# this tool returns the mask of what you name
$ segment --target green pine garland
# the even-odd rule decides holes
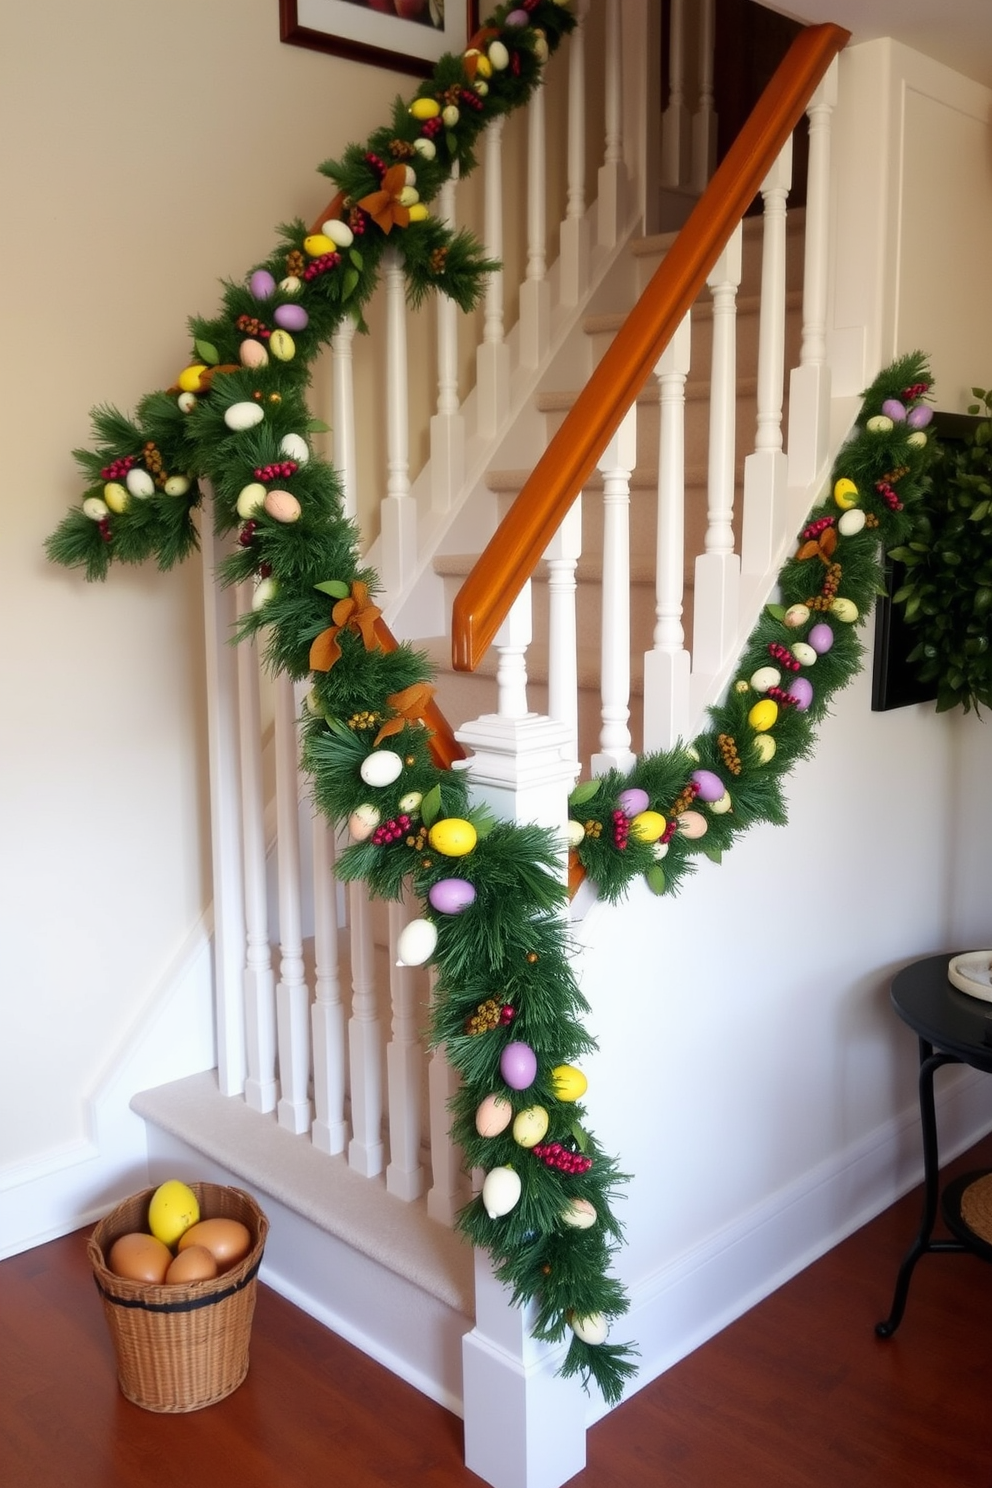
[[[576,1065],[595,1045],[581,1023],[587,1009],[574,976],[558,841],[543,829],[500,822],[469,804],[466,774],[437,766],[421,716],[431,674],[425,658],[406,646],[383,651],[374,633],[376,574],[360,565],[356,532],[344,517],[336,472],[311,451],[306,396],[311,360],[346,314],[360,321],[392,232],[400,237],[412,301],[438,288],[466,309],[476,302],[488,265],[474,241],[419,212],[385,232],[364,207],[399,164],[414,161],[420,202],[432,200],[455,164],[471,169],[477,135],[489,120],[524,103],[540,77],[542,58],[575,23],[567,9],[551,0],[525,0],[529,26],[506,25],[512,6],[501,5],[475,41],[493,64],[487,76],[476,51],[443,59],[409,106],[397,101],[390,126],[322,168],[340,188],[326,215],[336,234],[330,249],[300,222],[284,227],[278,249],[241,282],[227,284],[218,317],[191,321],[194,361],[172,389],[145,398],[132,421],[106,407],[94,413],[95,449],[75,453],[88,487],[47,543],[50,558],[102,580],[114,560],[171,567],[193,548],[201,480],[214,485],[214,527],[240,539],[220,571],[221,583],[254,582],[254,605],[239,623],[239,638],[264,633],[267,662],[294,679],[311,679],[301,748],[319,810],[352,832],[336,871],[390,899],[410,888],[423,907],[415,929],[437,974],[431,1033],[461,1076],[452,1125],[468,1166],[486,1171],[486,1184],[458,1218],[465,1236],[486,1250],[517,1303],[534,1302],[536,1336],[554,1343],[571,1336],[561,1373],[593,1380],[613,1404],[635,1370],[633,1346],[605,1341],[608,1330],[629,1308],[624,1289],[608,1270],[623,1233],[611,1207],[625,1177],[585,1125],[584,1080]],[[573,859],[612,902],[642,875],[657,894],[675,890],[700,853],[718,860],[737,834],[755,821],[785,821],[781,779],[813,746],[813,727],[862,661],[856,626],[867,616],[880,579],[878,547],[904,538],[928,454],[923,432],[878,416],[884,400],[901,397],[910,417],[919,420],[929,376],[918,353],[889,368],[869,390],[857,434],[843,452],[836,477],[858,488],[842,500],[867,518],[861,530],[837,534],[841,508],[829,493],[781,576],[782,603],[768,607],[742,656],[740,677],[695,744],[639,759],[629,777],[615,772],[578,786],[571,799]],[[275,312],[285,306],[305,307],[306,325],[277,338]],[[830,649],[801,651],[816,624],[829,627]],[[243,366],[247,340],[267,351],[257,366]],[[814,684],[809,702],[789,689],[808,673]],[[453,882],[463,906],[443,904]],[[781,673],[776,684],[759,674],[771,664]],[[756,702],[768,719],[755,728]]]

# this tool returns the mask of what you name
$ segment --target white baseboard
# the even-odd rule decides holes
[[[623,1337],[635,1338],[640,1352],[639,1374],[625,1391],[628,1397],[648,1384],[886,1208],[922,1180],[923,1168],[919,1113],[915,1106],[768,1198],[731,1225],[631,1289],[631,1311],[623,1321]],[[992,1084],[983,1073],[963,1067],[946,1076],[936,1098],[941,1164],[960,1154],[992,1129]],[[895,1272],[883,1286],[879,1316],[886,1315]],[[589,1424],[608,1413],[600,1400],[590,1400]],[[914,1235],[906,1233],[907,1250]]]
[[[216,1065],[213,1019],[212,924],[206,916],[197,923],[153,991],[135,1029],[85,1102],[85,1137],[27,1162],[9,1165],[0,1170],[0,1258],[16,1254],[94,1222],[125,1197],[147,1184],[147,1136],[144,1122],[130,1110],[129,1102],[136,1092]],[[174,1029],[183,1029],[182,1040],[176,1040]]]

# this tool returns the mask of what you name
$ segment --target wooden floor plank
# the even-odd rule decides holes
[[[873,1324],[888,1313],[896,1269],[918,1223],[918,1191],[872,1222],[599,1423],[588,1435],[588,1467],[573,1479],[574,1488],[992,1488],[992,1267],[973,1256],[927,1255],[916,1269],[903,1326],[888,1342],[876,1338]],[[86,1258],[84,1231],[0,1263],[0,1480],[6,1488],[283,1488],[327,1482],[342,1488],[468,1488],[480,1481],[463,1466],[461,1423],[265,1287],[258,1294],[248,1379],[229,1399],[201,1412],[160,1416],[128,1404],[117,1388],[111,1344]],[[948,1168],[992,1167],[992,1136]]]

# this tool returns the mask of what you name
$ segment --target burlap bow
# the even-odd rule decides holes
[[[392,710],[393,715],[384,722],[373,741],[377,745],[385,738],[401,732],[407,722],[416,722],[422,720],[432,700],[435,688],[426,682],[418,682],[387,697],[386,706]]]
[[[375,625],[381,614],[381,609],[369,601],[367,584],[357,580],[351,584],[351,596],[336,601],[331,613],[332,625],[320,633],[311,644],[309,662],[311,670],[325,672],[330,670],[341,656],[341,649],[337,638],[342,631],[351,630],[361,635],[366,650],[375,650],[378,644],[375,632]]]

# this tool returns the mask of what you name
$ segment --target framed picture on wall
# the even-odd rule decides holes
[[[443,53],[465,51],[470,36],[478,29],[479,0],[280,0],[280,33],[281,41],[419,76],[429,76]]]

